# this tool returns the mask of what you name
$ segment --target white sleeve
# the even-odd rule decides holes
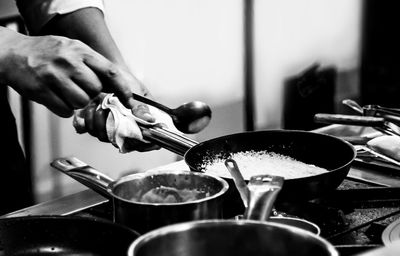
[[[64,14],[68,13],[84,8],[90,7],[94,7],[99,9],[104,12],[103,0],[16,0],[19,11],[24,20],[30,34],[37,34],[44,25],[55,16],[58,14]]]

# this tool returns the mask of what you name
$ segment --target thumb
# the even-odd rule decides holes
[[[148,106],[144,104],[134,100],[133,105],[133,106],[131,109],[133,115],[145,121],[150,122],[155,122],[155,117],[151,114]]]

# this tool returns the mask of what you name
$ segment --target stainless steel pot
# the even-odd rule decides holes
[[[299,256],[307,256],[311,255],[326,256],[337,256],[339,255],[334,246],[319,236],[299,228],[281,224],[268,222],[249,220],[205,220],[203,221],[194,221],[172,225],[155,230],[143,235],[133,242],[129,248],[128,253],[129,256],[148,256],[152,255],[163,256],[241,256],[245,255],[258,256],[290,256],[294,255]]]
[[[138,232],[142,233],[170,224],[194,220],[216,219],[222,218],[222,203],[226,192],[229,186],[225,180],[219,177],[208,174],[196,172],[175,170],[167,171],[151,171],[129,175],[116,180],[113,180],[97,170],[78,159],[73,157],[55,159],[50,165],[113,201],[114,221],[132,228]],[[138,195],[160,186],[171,187],[179,189],[200,189],[204,194],[203,198],[190,201],[175,203],[150,203],[140,201]]]
[[[128,251],[128,256],[147,256],[151,255],[166,256],[178,255],[183,256],[241,256],[245,255],[258,256],[287,256],[291,255],[302,256],[310,255],[329,256],[339,256],[333,245],[317,235],[304,229],[285,224],[274,223],[268,220],[272,205],[283,184],[283,177],[275,176],[261,175],[251,177],[248,185],[250,194],[249,203],[244,215],[245,220],[214,220],[194,221],[172,225],[154,230],[143,235],[131,244]]]

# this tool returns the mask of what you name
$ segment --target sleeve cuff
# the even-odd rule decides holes
[[[104,6],[102,0],[40,0],[28,0],[29,4],[25,4],[24,6],[19,8],[22,16],[25,22],[27,28],[30,34],[34,35],[39,33],[39,32],[51,19],[57,15],[70,13],[80,9],[91,7],[98,8],[104,13]]]

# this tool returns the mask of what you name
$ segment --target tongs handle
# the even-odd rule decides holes
[[[198,144],[198,142],[183,135],[169,129],[163,127],[155,126],[150,127],[146,126],[139,125],[141,126],[143,137],[147,140],[168,150],[172,152],[182,156],[192,147]]]

